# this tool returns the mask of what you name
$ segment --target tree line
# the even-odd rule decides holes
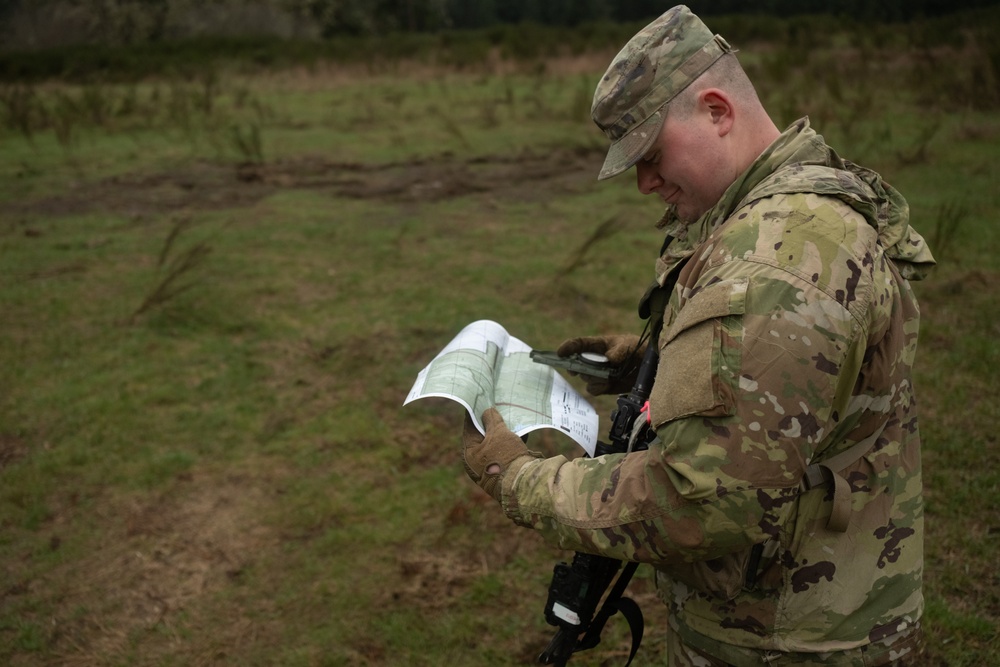
[[[407,32],[421,33],[488,28],[500,25],[527,24],[567,27],[604,22],[637,23],[654,18],[674,4],[662,0],[0,0],[0,50],[37,49],[79,43],[134,44],[209,36],[261,36],[316,39]],[[686,0],[691,9],[703,16],[755,14],[787,17],[809,14],[825,14],[862,21],[888,22],[935,17],[952,12],[998,4],[994,0],[815,0]]]

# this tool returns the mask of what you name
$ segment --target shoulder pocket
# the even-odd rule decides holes
[[[742,354],[742,316],[745,311],[748,278],[717,282],[701,290],[677,311],[671,322],[666,324],[659,339],[660,353],[656,379],[650,397],[650,414],[654,428],[672,420],[687,416],[697,415],[717,417],[734,414]]]

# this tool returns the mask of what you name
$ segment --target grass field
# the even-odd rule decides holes
[[[587,118],[592,89],[612,53],[603,51],[526,64],[497,62],[459,69],[404,61],[372,67],[325,65],[269,71],[219,68],[193,78],[152,77],[132,84],[50,82],[2,85],[0,156],[0,663],[10,665],[530,665],[552,635],[541,614],[552,565],[566,556],[510,522],[465,476],[459,459],[460,407],[432,400],[400,407],[418,370],[467,322],[490,317],[535,347],[550,348],[572,334],[641,330],[634,306],[653,274],[659,206],[637,195],[630,177],[597,184],[605,140]],[[994,665],[1000,652],[1000,447],[996,434],[1000,396],[999,259],[1000,60],[981,43],[923,44],[901,26],[869,41],[832,35],[822,49],[733,39],[780,126],[805,114],[844,156],[876,168],[909,198],[913,224],[931,241],[940,265],[930,280],[916,285],[923,316],[917,375],[924,441],[928,667]],[[638,665],[662,664],[664,617],[644,567],[630,589],[648,618]],[[616,623],[600,646],[572,664],[623,665],[628,633]],[[535,434],[531,446],[549,453],[574,451],[570,440]],[[595,401],[606,429],[611,402]]]

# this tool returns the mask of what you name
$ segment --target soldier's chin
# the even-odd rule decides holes
[[[673,216],[681,222],[685,224],[693,223],[701,217],[705,211],[696,210],[688,207],[682,208],[677,204],[670,204],[667,209],[672,209]]]

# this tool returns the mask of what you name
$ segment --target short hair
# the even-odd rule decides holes
[[[731,96],[737,104],[760,106],[760,101],[755,88],[740,64],[735,54],[728,53],[724,55],[668,103],[668,113],[681,118],[688,118],[696,110],[698,93],[704,89],[713,87],[721,89]]]

